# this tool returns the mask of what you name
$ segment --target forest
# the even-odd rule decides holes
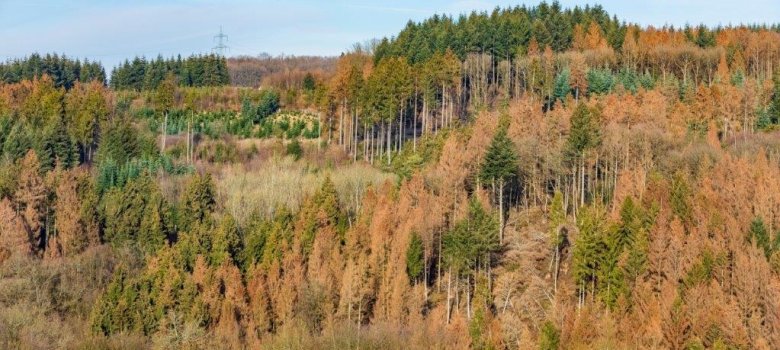
[[[780,348],[780,26],[772,24],[722,26],[646,27],[628,23],[596,6],[565,8],[554,2],[410,22],[395,36],[355,45],[338,57],[291,56],[227,57],[216,55],[130,57],[107,74],[100,63],[73,59],[60,54],[35,54],[0,64],[0,347],[26,349],[773,349]]]

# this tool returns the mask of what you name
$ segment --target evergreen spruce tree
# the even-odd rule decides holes
[[[504,206],[505,188],[507,184],[518,176],[518,158],[514,144],[507,134],[507,127],[505,123],[502,123],[492,140],[483,158],[479,175],[479,179],[485,184],[491,184],[493,189],[493,193],[497,196],[499,204],[499,241],[503,242],[504,220]]]
[[[189,232],[196,228],[200,225],[211,221],[211,216],[216,207],[214,184],[209,174],[202,175],[197,173],[192,178],[184,193],[182,203],[180,221],[180,226],[184,232]]]
[[[153,191],[149,196],[145,205],[143,216],[141,220],[137,239],[140,247],[148,253],[153,253],[160,249],[165,243],[168,237],[168,233],[166,220],[168,217],[168,209],[161,193],[157,191]]]
[[[570,86],[570,74],[568,69],[563,69],[557,76],[555,81],[553,94],[555,99],[560,101],[565,102],[568,95],[571,89]]]
[[[773,77],[774,89],[769,109],[770,117],[773,124],[780,124],[780,71],[775,73]]]
[[[407,249],[406,258],[406,270],[409,277],[412,281],[417,281],[420,277],[425,267],[423,241],[417,233],[412,233],[409,245]]]
[[[762,218],[756,217],[751,223],[748,234],[748,241],[754,244],[763,251],[768,259],[776,248],[771,240],[770,235],[764,223]]]
[[[225,214],[221,220],[216,230],[211,238],[211,250],[209,254],[209,263],[213,266],[218,266],[226,262],[233,264],[238,263],[239,258],[239,254],[241,250],[241,240],[235,219],[230,214]]]
[[[580,296],[579,300],[582,304],[585,300],[585,295],[589,293],[593,295],[597,292],[597,286],[603,265],[603,257],[607,250],[603,240],[604,233],[606,229],[605,224],[606,219],[603,210],[598,207],[585,207],[581,213],[577,216],[577,225],[579,233],[573,247],[572,260],[572,271]]]

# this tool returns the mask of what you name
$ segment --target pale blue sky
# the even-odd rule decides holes
[[[108,70],[126,57],[141,55],[152,57],[160,53],[165,56],[209,52],[214,45],[213,37],[222,25],[229,38],[229,55],[255,55],[262,52],[292,54],[337,55],[354,43],[398,33],[409,19],[421,20],[435,13],[457,14],[474,10],[490,10],[497,6],[534,5],[539,1],[471,0],[420,0],[374,1],[348,0],[157,0],[0,0],[0,59],[25,56],[33,52],[56,52],[75,57],[102,61]],[[685,24],[771,23],[780,20],[780,0],[649,0],[645,1],[603,0],[598,2],[610,13],[628,21],[644,25]],[[596,3],[592,1],[560,0],[563,7]]]

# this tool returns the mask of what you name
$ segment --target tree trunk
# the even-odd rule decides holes
[[[190,163],[190,135],[191,123],[191,119],[189,119],[187,124],[186,141],[186,154],[187,162]]]
[[[162,131],[161,130],[162,136],[161,149],[160,153],[163,154],[165,150],[166,146],[167,126],[168,117],[168,113],[167,110],[164,114],[164,120],[163,124]]]
[[[442,234],[443,233],[439,232],[438,239],[438,248],[437,261],[438,259],[437,266],[437,292],[441,292],[441,288],[442,272],[441,273],[442,265]]]
[[[499,191],[498,195],[499,199],[499,213],[500,219],[499,236],[499,240],[501,244],[503,243],[504,225],[504,215],[503,202],[504,186],[505,184],[503,179],[502,178],[499,182]]]
[[[417,125],[416,127],[418,112],[417,113],[418,99],[418,95],[417,90],[415,87],[415,92],[413,110],[412,126],[413,128],[413,150],[416,154],[417,136]]]
[[[472,275],[468,274],[467,277],[466,295],[467,297],[467,319],[470,320],[471,318],[471,287],[470,283],[471,281],[470,276]]]
[[[352,139],[353,157],[353,162],[356,162],[357,158],[358,142],[358,111],[356,108],[354,115],[353,123],[352,125],[353,135]]]
[[[451,315],[451,308],[452,310],[451,303],[451,278],[452,276],[451,269],[450,267],[448,275],[447,290],[447,314],[446,321],[448,325],[450,323]]]
[[[399,153],[401,149],[402,145],[402,132],[403,120],[404,110],[402,109],[399,113],[398,127],[397,144],[397,148],[396,152]]]
[[[364,124],[363,143],[364,161],[368,161],[368,137],[367,139],[368,132],[368,128],[367,124]]]
[[[344,112],[346,101],[342,99],[342,104],[340,109],[339,124],[339,142],[344,150],[346,150],[344,142],[344,135],[343,131],[344,127]]]
[[[580,161],[580,206],[584,206],[585,202],[585,160],[583,155]]]
[[[391,142],[392,128],[391,121],[387,121],[386,123],[387,127],[386,136],[386,149],[387,165],[390,165],[390,160],[392,148],[391,147]]]

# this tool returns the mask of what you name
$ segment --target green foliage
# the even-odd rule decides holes
[[[626,91],[633,93],[637,93],[640,87],[644,87],[644,83],[640,80],[645,77],[638,76],[636,71],[628,69],[623,69],[618,73],[616,78]]]
[[[277,112],[272,115],[259,117],[257,106],[253,103],[251,98],[245,97],[242,103],[242,110],[240,116],[231,111],[205,111],[196,113],[182,109],[173,109],[168,112],[168,121],[166,133],[172,135],[186,133],[189,129],[192,133],[205,135],[213,139],[219,139],[228,134],[242,138],[248,138],[252,137],[263,138],[277,137],[290,139],[301,136],[307,139],[314,139],[320,136],[320,123],[313,114],[296,111],[289,111]],[[140,108],[134,112],[136,118],[144,120],[153,134],[159,134],[163,125],[163,119],[160,114],[149,108]]]
[[[559,348],[560,340],[560,332],[551,321],[546,321],[542,326],[540,331],[539,340],[539,350],[556,350]]]
[[[407,249],[406,258],[406,270],[409,277],[412,281],[416,281],[421,276],[425,266],[423,241],[417,233],[412,233],[409,245]]]
[[[207,174],[197,174],[193,175],[185,190],[182,200],[179,220],[181,229],[186,232],[190,232],[198,226],[211,221],[211,216],[216,207],[215,190],[211,175]]]
[[[412,70],[406,59],[399,57],[393,57],[380,61],[366,83],[362,99],[365,106],[366,113],[371,116],[374,122],[390,123],[398,118],[399,114],[405,106],[407,100],[411,97],[413,90]]]
[[[281,262],[284,252],[282,248],[284,242],[288,243],[292,240],[293,234],[293,213],[283,207],[277,210],[271,223],[260,227],[258,233],[263,235],[262,242],[262,248],[257,244],[250,245],[248,242],[246,245],[244,261],[247,266],[251,263],[257,263],[266,268],[270,266],[273,262]]]
[[[177,265],[175,256],[179,253],[176,249],[165,248],[157,255],[155,265],[149,265],[141,275],[132,276],[122,267],[118,268],[111,283],[93,308],[90,318],[93,333],[109,335],[125,332],[135,332],[147,335],[155,334],[165,323],[165,317],[173,312],[183,319],[198,324],[205,324],[210,321],[199,291],[192,277]]]
[[[128,181],[135,179],[145,174],[153,176],[162,173],[172,175],[182,175],[191,173],[195,170],[190,166],[180,164],[176,164],[166,155],[155,154],[154,156],[146,156],[139,158],[133,158],[123,164],[119,164],[111,158],[102,159],[97,163],[96,180],[98,193],[103,193],[113,187],[122,187],[126,185]]]
[[[98,145],[97,158],[98,162],[110,159],[114,161],[119,165],[123,165],[132,158],[140,156],[141,150],[141,143],[135,130],[128,120],[124,119],[120,119],[113,122],[106,123],[103,127],[99,147]]]
[[[492,297],[488,288],[488,282],[485,277],[480,275],[475,278],[474,284],[474,298],[473,302],[474,306],[473,316],[469,323],[469,334],[472,340],[471,345],[471,349],[493,349],[489,335],[490,318],[491,314],[489,307]]]
[[[108,286],[106,291],[93,309],[91,317],[92,329],[94,332],[104,334],[113,334],[129,328],[129,319],[125,317],[114,317],[115,310],[122,308],[127,310],[130,306],[132,296],[125,292],[125,285],[128,277],[126,271],[120,266],[115,272],[112,282]]]
[[[34,53],[24,58],[11,60],[4,63],[0,63],[0,82],[7,83],[17,83],[24,80],[32,80],[46,74],[51,77],[56,87],[62,87],[69,89],[78,81],[84,82],[97,81],[104,83],[106,80],[106,74],[104,69],[99,62],[91,62],[88,60],[81,61],[72,59],[64,55],[52,54],[47,54],[43,56],[37,53]]]
[[[604,236],[607,229],[604,210],[599,207],[595,206],[593,207],[584,207],[577,217],[577,225],[579,233],[575,242],[572,255],[573,265],[573,274],[578,286],[581,290],[593,289],[598,278],[603,265],[603,258],[608,248],[604,242]]]
[[[757,115],[756,119],[755,124],[756,129],[764,131],[772,130],[775,124],[773,122],[772,117],[769,111],[765,109],[757,111]]]
[[[504,183],[512,179],[518,175],[518,158],[514,144],[507,134],[507,130],[506,126],[502,126],[495,134],[484,156],[479,175],[480,180],[484,183]]]
[[[154,101],[154,105],[157,111],[163,114],[167,113],[173,107],[177,84],[175,76],[173,74],[169,73],[165,78],[157,84],[153,97]]]
[[[747,239],[749,243],[754,244],[764,252],[766,258],[769,259],[780,247],[780,234],[776,234],[773,241],[764,223],[762,218],[756,216],[751,223],[748,233]]]
[[[9,134],[7,135],[3,144],[3,155],[12,160],[17,160],[22,158],[33,145],[31,137],[22,123],[16,123],[10,130]]]
[[[453,228],[444,235],[442,245],[442,252],[445,264],[459,274],[485,263],[492,263],[494,254],[499,250],[498,223],[494,217],[488,214],[476,199],[470,199],[468,216],[455,224]]]
[[[104,240],[115,245],[121,245],[129,243],[136,243],[145,251],[152,252],[160,248],[164,243],[169,233],[170,213],[159,189],[150,176],[145,175],[134,179],[130,180],[124,188],[113,187],[105,193],[101,200],[100,215],[104,233]]]
[[[303,155],[303,150],[300,143],[297,138],[293,140],[289,143],[288,143],[286,147],[286,151],[287,155],[293,157],[296,161],[300,159]]]
[[[730,80],[731,84],[738,87],[744,87],[745,80],[746,78],[744,72],[740,69],[735,71],[731,74]]]
[[[586,73],[586,78],[588,85],[588,93],[592,95],[593,94],[597,94],[601,95],[609,93],[614,89],[616,82],[615,77],[610,70],[606,69],[591,69]]]
[[[769,117],[773,124],[780,124],[780,72],[776,72],[773,77],[773,81],[774,89],[768,110]]]
[[[272,115],[277,112],[280,106],[280,100],[278,92],[274,90],[269,90],[263,94],[257,107],[256,118],[253,122],[257,123]]]
[[[248,96],[244,96],[242,102],[241,119],[245,121],[250,125],[262,123],[269,117],[276,113],[280,107],[280,100],[279,93],[275,90],[262,90],[256,103]]]
[[[628,298],[634,282],[644,271],[647,262],[648,246],[647,233],[654,220],[654,212],[636,205],[631,197],[627,197],[621,205],[620,220],[611,226],[607,224],[604,210],[598,207],[585,207],[578,217],[578,227],[580,232],[575,243],[573,253],[574,275],[580,289],[594,293],[609,307],[614,307],[620,296]]]
[[[166,76],[173,75],[181,86],[217,86],[230,84],[226,58],[212,54],[208,55],[191,56],[185,59],[180,57],[164,59],[161,55],[152,61],[141,57],[135,57],[132,61],[126,60],[114,69],[111,73],[111,87],[117,90],[155,90],[163,81]]]
[[[553,96],[556,100],[560,100],[561,102],[565,102],[566,98],[569,94],[571,89],[570,84],[570,72],[568,68],[565,68],[556,76],[554,86],[553,92]]]
[[[141,220],[139,231],[137,234],[137,240],[142,249],[149,253],[155,252],[164,246],[168,239],[168,234],[173,231],[168,226],[171,222],[171,213],[166,202],[159,191],[155,191],[150,194],[147,199]]]
[[[589,150],[599,145],[601,141],[601,134],[599,126],[601,115],[600,111],[596,108],[591,108],[583,103],[579,103],[575,108],[571,117],[571,126],[569,135],[567,140],[566,149],[567,154],[572,158],[581,157]]]
[[[692,206],[691,202],[692,191],[685,176],[681,173],[676,173],[673,177],[671,183],[670,200],[673,213],[680,218],[683,223],[687,223],[691,220],[692,212]]]
[[[723,255],[718,255],[714,254],[710,251],[705,250],[701,254],[698,262],[691,267],[682,281],[682,285],[683,291],[691,288],[696,285],[708,282],[714,277],[714,273],[716,269],[721,268],[727,263],[726,257]]]
[[[228,261],[234,264],[239,263],[239,256],[241,249],[241,240],[236,222],[234,218],[228,214],[225,214],[213,235],[210,237],[211,241],[210,247],[209,262],[212,266],[218,266]]]
[[[240,266],[244,272],[248,271],[251,266],[262,263],[267,246],[270,246],[278,242],[271,241],[273,236],[272,231],[281,227],[285,227],[289,228],[290,221],[285,210],[279,210],[272,220],[263,220],[260,215],[254,214],[250,217],[242,242],[243,248],[239,254]]]
[[[542,49],[549,44],[554,51],[564,51],[570,48],[573,38],[573,29],[576,24],[586,26],[593,20],[604,30],[609,44],[616,49],[622,43],[625,24],[612,17],[599,6],[579,7],[572,9],[562,9],[558,2],[548,3],[543,2],[537,6],[516,6],[503,9],[497,8],[493,11],[474,12],[456,17],[437,15],[418,23],[409,22],[403,30],[392,38],[382,40],[375,49],[375,58],[377,62],[387,57],[400,56],[407,58],[413,65],[427,61],[436,53],[443,53],[450,48],[462,61],[468,53],[481,51],[488,52],[503,58],[514,59],[518,53],[524,53],[533,37]]]
[[[326,177],[320,188],[303,207],[299,215],[305,219],[300,231],[303,251],[304,255],[308,256],[312,249],[314,241],[318,231],[324,229],[334,229],[339,236],[343,238],[344,231],[346,230],[345,224],[346,218],[342,212],[335,186],[330,177]]]
[[[309,92],[314,90],[316,86],[316,81],[311,73],[306,73],[303,80],[302,86],[305,91],[309,91]]]
[[[45,129],[41,147],[39,152],[42,166],[44,170],[51,170],[57,163],[66,168],[79,164],[79,157],[77,145],[69,136],[67,132],[66,126],[62,118],[58,118],[58,121]]]
[[[444,143],[450,133],[449,131],[440,131],[436,133],[430,133],[425,135],[419,139],[416,148],[412,142],[406,142],[400,153],[396,154],[393,158],[391,165],[390,170],[398,175],[402,178],[410,178],[415,172],[420,170],[426,165],[438,160],[441,154]]]

